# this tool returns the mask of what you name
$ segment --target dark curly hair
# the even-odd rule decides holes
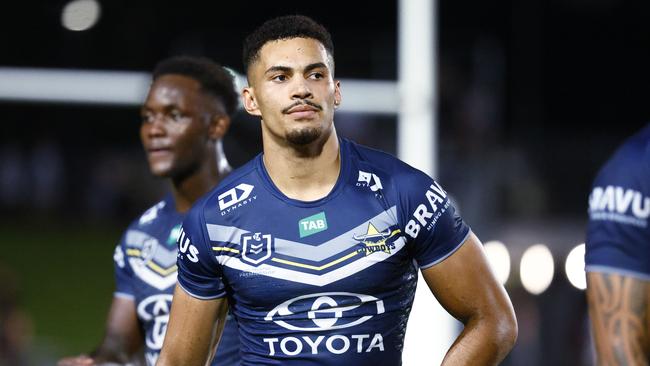
[[[153,74],[153,81],[161,76],[171,74],[177,74],[189,77],[199,82],[201,86],[202,90],[218,98],[222,103],[227,114],[231,116],[237,111],[239,103],[239,96],[236,90],[232,73],[220,65],[207,58],[202,57],[180,56],[176,56],[164,60],[158,63],[154,69]]]
[[[333,61],[334,53],[334,48],[330,33],[326,29],[326,28],[309,17],[301,15],[287,15],[268,20],[246,37],[243,46],[243,60],[244,68],[247,72],[250,66],[259,56],[259,51],[267,42],[279,40],[284,40],[292,38],[311,38],[320,42],[326,49]]]

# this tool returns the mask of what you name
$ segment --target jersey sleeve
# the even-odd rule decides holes
[[[131,299],[135,296],[133,288],[133,271],[128,262],[125,250],[124,241],[124,236],[115,248],[113,257],[115,281],[115,289],[114,296]]]
[[[202,205],[199,205],[192,209],[184,220],[178,240],[178,254],[177,258],[178,274],[178,283],[187,293],[196,298],[203,299],[212,299],[224,297],[226,293],[224,284],[222,280],[222,274],[221,267],[212,254],[211,244],[206,234],[205,228],[205,224],[200,211]]]
[[[423,269],[430,267],[444,260],[458,249],[470,233],[470,229],[458,214],[447,193],[440,184],[420,171],[408,178],[408,182],[400,184],[402,192],[400,201],[403,229],[410,244],[410,249],[419,267]]]
[[[587,228],[585,262],[587,272],[605,272],[621,274],[643,279],[650,280],[650,229],[648,223],[650,212],[650,168],[646,152],[644,161],[641,154],[637,154],[635,163],[630,164],[630,158],[613,160],[603,168],[594,182],[589,198],[589,223]]]

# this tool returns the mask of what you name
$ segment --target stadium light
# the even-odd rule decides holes
[[[544,292],[550,286],[554,273],[554,264],[552,254],[546,245],[542,244],[537,244],[528,248],[523,255],[520,264],[520,276],[523,287],[531,294],[538,295]]]
[[[73,0],[66,4],[63,9],[61,15],[61,21],[63,26],[67,29],[73,31],[84,31],[94,26],[97,22],[101,13],[101,5],[95,0]]]
[[[585,244],[579,244],[570,251],[566,259],[565,266],[566,275],[570,283],[575,287],[580,290],[586,289],[585,260],[584,262],[585,248]]]
[[[502,242],[495,240],[489,241],[484,244],[484,249],[491,267],[498,281],[503,285],[507,282],[511,270],[510,257],[508,249]]]

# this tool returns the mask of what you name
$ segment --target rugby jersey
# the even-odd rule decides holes
[[[456,212],[446,191],[430,177],[388,154],[340,138],[340,171],[338,179],[330,193],[321,199],[308,202],[288,198],[271,181],[260,155],[228,176],[218,187],[198,201],[184,221],[179,240],[178,264],[180,285],[189,295],[202,299],[227,297],[240,330],[243,365],[399,365],[407,322],[414,297],[419,268],[427,268],[440,262],[457,250],[469,235],[469,228]]]
[[[586,271],[620,273],[643,279],[650,280],[650,228],[647,221],[650,214],[650,124],[635,135],[626,140],[600,170],[594,182],[589,199],[589,223],[587,231],[585,260]]]
[[[115,296],[132,299],[135,303],[138,318],[144,335],[145,357],[147,365],[153,366],[159,355],[167,327],[173,292],[177,279],[177,240],[184,215],[176,211],[173,199],[171,195],[147,210],[140,218],[132,222],[122,237],[114,252],[114,261],[116,281],[116,289]],[[239,340],[236,322],[228,320],[226,324],[217,352],[219,359],[219,365],[239,365]]]

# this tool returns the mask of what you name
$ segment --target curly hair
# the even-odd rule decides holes
[[[237,111],[239,103],[239,97],[234,82],[234,77],[232,73],[222,66],[205,57],[176,56],[164,60],[158,63],[154,69],[153,74],[153,81],[161,76],[171,74],[177,74],[189,77],[199,82],[201,86],[202,90],[214,96],[220,100],[224,107],[227,114],[231,116]]]
[[[259,57],[259,51],[267,42],[279,40],[284,40],[292,38],[310,38],[319,41],[326,49],[333,61],[334,49],[330,33],[326,29],[326,28],[309,17],[301,15],[287,15],[268,20],[246,37],[243,46],[243,60],[244,68],[247,72],[252,63]]]

